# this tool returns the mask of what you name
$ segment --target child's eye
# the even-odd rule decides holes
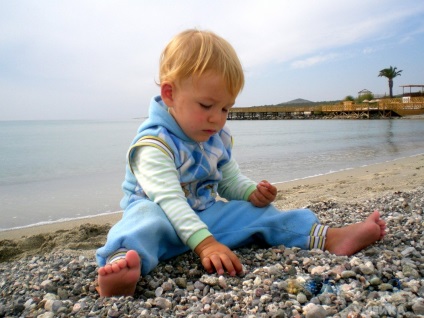
[[[200,103],[199,103],[202,108],[208,109],[212,107],[212,105],[207,105]]]

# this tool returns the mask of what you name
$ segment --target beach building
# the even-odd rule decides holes
[[[424,96],[424,85],[418,84],[411,84],[407,85],[400,85],[401,88],[402,86],[403,92],[403,96],[416,97]],[[417,89],[417,91],[412,91],[413,89]],[[407,89],[405,93],[405,88]],[[409,91],[408,93],[408,89],[409,87]]]
[[[367,89],[364,89],[358,92],[358,97],[360,97],[364,95],[370,94],[374,94],[372,92]]]

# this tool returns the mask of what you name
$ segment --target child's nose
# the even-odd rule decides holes
[[[211,113],[209,117],[209,122],[214,123],[218,122],[219,120],[220,122],[221,116],[221,112],[219,111],[215,111]]]

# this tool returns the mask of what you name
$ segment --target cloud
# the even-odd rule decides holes
[[[309,57],[303,60],[298,60],[291,63],[291,66],[296,69],[297,68],[304,68],[308,67],[331,60],[335,59],[340,55],[333,53],[332,54],[313,56],[314,57]]]
[[[391,11],[385,10],[378,1],[366,1],[344,2],[324,1],[315,2],[307,1],[288,2],[284,1],[275,2],[272,1],[263,6],[255,6],[250,2],[238,13],[238,17],[242,22],[244,33],[249,35],[244,38],[239,51],[249,53],[243,53],[247,66],[255,66],[273,62],[282,63],[309,54],[315,54],[320,51],[352,45],[362,41],[368,41],[385,37],[396,37],[396,22],[416,13],[417,7],[401,8],[392,1]],[[255,43],[253,50],[251,43]]]
[[[376,52],[378,50],[374,47],[367,47],[362,50],[363,54],[367,55],[368,54],[372,54]]]
[[[263,74],[280,68],[307,69],[323,63],[329,64],[340,59],[349,59],[361,53],[371,56],[378,52],[383,43],[399,43],[403,38],[413,42],[424,33],[424,2],[416,0],[403,1],[387,0],[382,7],[381,1],[375,0],[339,1],[331,0],[314,1],[304,0],[293,1],[279,0],[258,1],[254,0],[213,1],[197,0],[173,1],[169,0],[145,1],[124,0],[117,2],[106,0],[82,1],[21,0],[0,2],[0,83],[7,83],[0,88],[0,94],[8,103],[3,114],[9,113],[8,118],[21,117],[13,109],[29,107],[35,100],[40,107],[51,108],[45,113],[75,113],[68,110],[77,104],[86,103],[81,116],[97,116],[105,113],[104,104],[111,108],[119,105],[123,118],[139,112],[145,106],[133,106],[148,101],[157,91],[156,84],[158,63],[160,52],[173,35],[185,29],[194,27],[212,30],[227,39],[235,48],[251,81],[259,81]],[[243,98],[253,100],[245,91]],[[126,100],[125,105],[120,105],[120,100]],[[262,98],[257,93],[255,98]]]

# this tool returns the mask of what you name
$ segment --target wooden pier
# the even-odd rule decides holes
[[[279,119],[302,118],[344,118],[361,119],[401,117],[409,115],[417,115],[424,114],[424,97],[404,97],[402,98],[383,99],[369,102],[357,103],[349,101],[340,102],[339,104],[325,105],[303,105],[295,106],[291,105],[269,106],[239,107],[235,107],[231,108],[227,118],[230,120],[258,120]]]

